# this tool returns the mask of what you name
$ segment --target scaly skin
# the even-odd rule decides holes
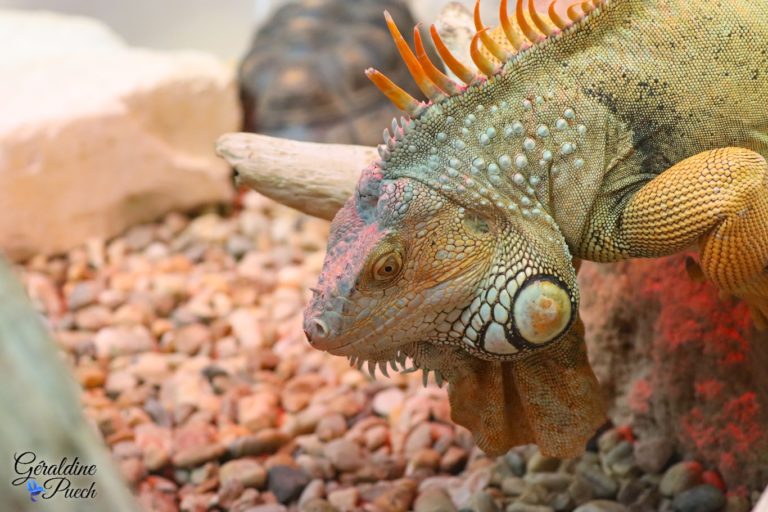
[[[764,102],[768,89],[768,1],[611,0],[570,28],[514,55],[499,73],[413,113],[415,119],[393,127],[394,136],[381,151],[383,158],[364,171],[356,193],[334,220],[327,257],[316,295],[306,311],[305,330],[314,346],[357,362],[397,368],[409,356],[415,366],[448,381],[454,420],[470,428],[481,449],[500,454],[515,445],[535,441],[546,454],[564,457],[577,455],[604,416],[598,386],[587,361],[579,315],[575,262],[581,259],[603,262],[670,254],[699,242],[703,273],[725,291],[747,299],[759,324],[768,316],[768,196],[767,184],[768,124]]]

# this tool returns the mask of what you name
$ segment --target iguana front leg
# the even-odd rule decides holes
[[[744,299],[751,308],[755,322],[760,328],[768,326],[768,183],[768,165],[761,155],[743,148],[724,148],[701,153],[678,163],[648,183],[632,197],[620,216],[617,227],[620,244],[627,248],[629,257],[654,257],[666,255],[682,250],[698,241],[701,253],[701,266],[706,276],[724,291]]]

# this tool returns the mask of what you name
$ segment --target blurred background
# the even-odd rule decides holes
[[[164,49],[197,49],[211,52],[225,59],[238,59],[247,49],[255,29],[267,21],[272,13],[280,7],[296,0],[165,0],[160,2],[152,0],[136,0],[128,2],[117,2],[93,0],[0,0],[0,8],[31,9],[45,9],[63,13],[93,17],[106,23],[132,45]],[[416,18],[428,22],[434,20],[442,7],[451,0],[408,0]],[[484,8],[489,24],[496,16],[495,2],[485,2]],[[471,8],[475,3],[470,0],[461,0],[458,2]]]

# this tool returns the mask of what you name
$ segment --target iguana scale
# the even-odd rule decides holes
[[[430,102],[416,100],[373,69],[366,73],[409,116],[386,131],[380,160],[363,171],[356,193],[334,219],[327,255],[316,293],[305,313],[305,330],[313,346],[373,367],[399,369],[409,357],[415,366],[448,381],[453,420],[471,429],[479,446],[489,453],[501,453],[516,445],[535,441],[545,454],[566,457],[578,454],[605,416],[598,385],[587,360],[583,327],[579,320],[576,269],[580,260],[610,262],[636,257],[660,257],[698,245],[702,272],[722,290],[747,300],[757,324],[765,324],[768,311],[768,201],[766,157],[768,153],[768,2],[761,0],[594,0],[537,12],[530,1],[518,0],[510,17],[506,0],[501,2],[501,27],[489,33],[479,18],[471,53],[482,75],[453,59],[433,29],[433,38],[447,66],[465,83],[453,81],[425,57],[420,38],[413,53],[390,20],[393,36],[414,78]]]

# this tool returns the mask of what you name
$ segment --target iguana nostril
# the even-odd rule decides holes
[[[309,342],[314,343],[318,341],[322,341],[328,337],[329,331],[328,327],[324,321],[318,318],[312,318],[309,322],[305,329],[305,333]]]

